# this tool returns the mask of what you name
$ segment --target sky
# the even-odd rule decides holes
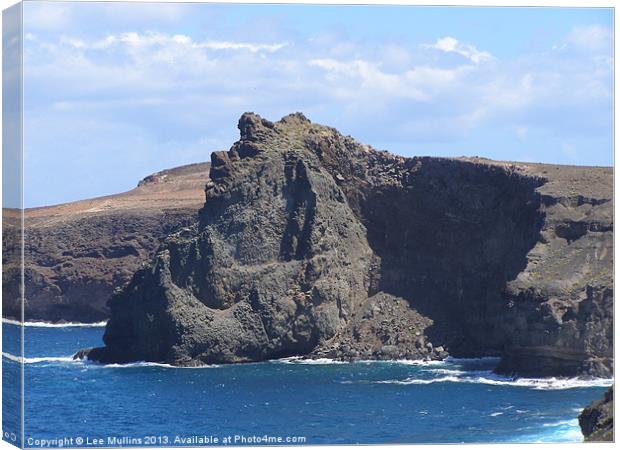
[[[94,3],[25,2],[24,7],[24,89],[25,207],[48,205],[130,190],[144,176],[165,168],[208,160],[212,151],[228,149],[238,139],[237,120],[244,111],[253,111],[272,121],[299,110],[314,122],[332,126],[366,144],[406,156],[482,156],[494,159],[584,165],[613,165],[613,14],[610,8],[484,8],[462,7]]]

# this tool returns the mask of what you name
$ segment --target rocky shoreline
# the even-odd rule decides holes
[[[159,361],[177,365],[246,362],[301,355],[339,359],[441,359],[448,355],[459,357],[502,356],[497,372],[522,376],[610,376],[612,372],[613,256],[612,169],[501,162],[475,158],[404,158],[363,145],[329,127],[313,124],[298,112],[273,123],[247,112],[239,121],[241,139],[227,152],[213,152],[206,200],[197,221],[166,237],[150,265],[136,272],[129,284],[110,299],[111,316],[104,336],[105,346],[81,354],[99,362]]]
[[[584,436],[586,442],[597,442],[614,441],[613,421],[614,403],[613,401],[614,391],[613,385],[605,394],[603,398],[594,402],[583,410],[578,419],[580,427]]]

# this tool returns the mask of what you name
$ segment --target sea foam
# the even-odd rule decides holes
[[[294,356],[290,357],[286,357],[268,361],[273,363],[294,364],[323,365],[340,364],[396,364],[403,365],[426,366],[434,366],[443,365],[445,361],[439,360],[354,360],[350,361],[327,358],[307,358],[300,356]]]
[[[27,364],[57,363],[62,364],[83,364],[95,368],[106,368],[110,369],[144,367],[157,367],[173,369],[206,369],[210,368],[221,367],[221,365],[214,364],[194,366],[176,366],[164,363],[140,361],[131,363],[117,364],[103,364],[78,358],[74,359],[73,356],[55,356],[33,357],[23,357],[4,352],[2,352],[2,356],[12,361]]]
[[[424,385],[438,383],[458,383],[481,384],[500,386],[506,386],[521,387],[539,390],[562,390],[579,388],[598,387],[608,387],[612,385],[614,380],[605,378],[558,378],[554,377],[548,378],[511,378],[498,376],[489,371],[483,375],[475,376],[467,375],[467,372],[463,372],[464,376],[456,376],[452,375],[433,378],[427,378],[411,377],[401,380],[383,380],[371,382],[379,384],[418,385]]]
[[[73,322],[61,323],[39,322],[23,322],[17,321],[10,319],[2,318],[2,322],[8,324],[19,326],[33,327],[54,328],[79,327],[93,328],[98,327],[106,327],[107,321],[98,322],[92,323],[85,323]]]
[[[208,369],[221,367],[221,365],[215,364],[202,365],[194,366],[175,366],[170,364],[164,363],[141,361],[137,362],[118,364],[103,364],[91,362],[86,362],[87,364],[98,367],[108,369],[128,368],[145,367],[156,367],[168,369],[192,370],[203,369]]]
[[[27,364],[35,364],[47,362],[72,363],[79,362],[79,360],[74,360],[72,356],[58,356],[36,357],[25,357],[19,356],[4,352],[2,352],[2,356],[12,361]]]
[[[291,364],[321,365],[344,364],[348,363],[347,361],[337,360],[326,358],[309,359],[298,356],[294,356],[292,357],[288,357],[271,360],[268,361],[272,363]]]

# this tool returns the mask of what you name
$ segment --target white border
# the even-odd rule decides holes
[[[156,3],[238,3],[255,4],[260,3],[283,4],[288,3],[307,4],[311,3],[318,4],[365,5],[375,4],[388,5],[460,6],[541,7],[601,7],[614,9],[614,88],[616,79],[616,70],[615,49],[618,44],[618,37],[615,32],[615,10],[616,2],[607,0],[537,0],[524,1],[480,0],[471,1],[461,0],[447,0],[443,1],[429,0],[420,1],[412,0],[390,0],[386,1],[358,0],[315,0],[311,1],[289,0],[271,0],[267,1],[255,0],[234,1],[224,0],[208,2],[197,0],[132,0],[133,2]],[[484,449],[512,450],[519,449],[526,445],[528,449],[544,448],[571,449],[581,448],[582,444],[484,444]],[[418,450],[428,450],[435,449],[438,445],[374,445],[369,447],[381,449],[392,448]],[[361,446],[319,446],[305,445],[296,447],[277,447],[281,448],[316,449],[336,448],[343,450],[356,450]],[[616,127],[617,107],[614,90],[614,168],[616,159],[617,143]],[[586,445],[590,448],[612,448],[614,443],[595,443]],[[0,0],[0,5],[3,10],[19,2],[15,0]],[[477,449],[482,444],[450,444],[466,449]],[[6,442],[0,441],[0,450],[7,450],[16,448]],[[614,332],[614,353],[617,354],[618,344],[618,333]],[[614,171],[614,199],[618,198],[619,188],[615,181],[615,169]],[[614,279],[618,278],[619,269],[614,263]],[[618,304],[614,302],[614,318],[618,316]],[[614,233],[614,257],[618,234]],[[614,206],[614,222],[618,223],[617,211]],[[242,447],[246,449],[263,449],[266,447]],[[98,0],[80,0],[80,2],[95,2]],[[614,298],[618,299],[616,289],[614,284]],[[124,0],[105,0],[109,2],[121,2]],[[201,450],[207,447],[194,447]],[[0,112],[0,131],[2,121]],[[50,1],[64,1],[62,0],[46,0]],[[2,98],[0,89],[0,104]],[[0,86],[1,84],[1,70],[0,72]],[[176,450],[177,446],[170,449]],[[614,331],[616,330],[614,320]]]

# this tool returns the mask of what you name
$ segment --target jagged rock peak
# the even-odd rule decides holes
[[[242,140],[251,140],[249,141],[257,140],[261,135],[268,134],[269,130],[273,129],[274,125],[272,122],[267,120],[252,112],[246,112],[241,115],[238,124]]]
[[[337,131],[320,125],[314,124],[300,112],[287,115],[277,122],[272,122],[252,112],[245,112],[239,119],[238,126],[240,133],[240,139],[234,143],[230,150],[226,152],[213,152],[212,157],[212,174],[214,182],[220,179],[219,172],[227,173],[230,162],[256,156],[266,152],[286,152],[294,147],[301,148],[306,146],[309,134],[315,134],[314,139],[317,139],[316,133],[323,132],[340,136]],[[226,170],[219,170],[218,167],[226,167]]]
[[[293,128],[306,128],[313,125],[311,121],[301,112],[296,112],[285,116],[275,123],[263,118],[259,115],[252,112],[244,112],[241,116],[238,123],[238,127],[240,131],[240,139],[243,141],[257,141],[261,139],[272,137],[273,132],[285,132]]]
[[[279,123],[290,124],[310,124],[311,122],[303,113],[299,112],[295,112],[283,117],[279,122]]]

